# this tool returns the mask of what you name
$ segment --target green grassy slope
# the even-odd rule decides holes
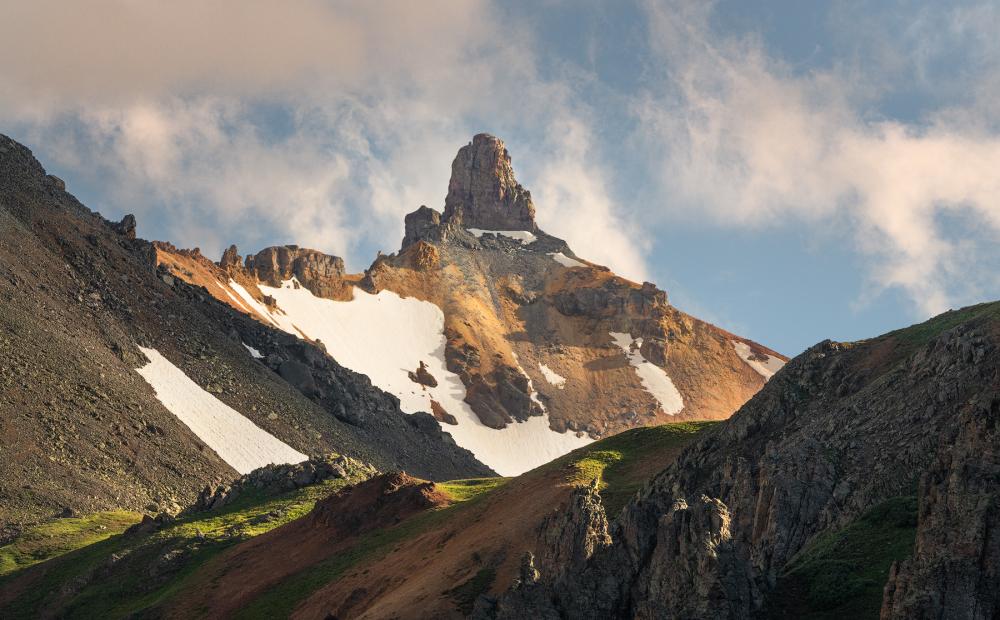
[[[121,511],[119,512],[103,512],[81,517],[62,518],[30,528],[21,534],[14,542],[0,548],[0,577],[96,543],[125,531],[128,527],[141,520],[141,514]]]
[[[120,535],[93,539],[93,527],[82,525],[114,521],[119,533],[139,516],[126,513],[104,513],[76,520],[63,520],[39,526],[41,531],[64,531],[68,528],[61,521],[78,521],[80,525],[65,533],[57,546],[60,556],[25,569],[24,557],[37,542],[23,536],[4,549],[3,562],[21,562],[0,579],[0,601],[13,597],[8,603],[0,603],[0,618],[35,618],[42,609],[57,609],[71,617],[120,617],[146,609],[168,598],[196,568],[224,549],[307,514],[318,500],[348,484],[351,480],[330,480],[277,496],[266,496],[259,492],[247,491],[233,504],[217,512],[199,513],[183,517],[154,533],[134,536]],[[20,588],[17,580],[31,585]],[[114,579],[101,578],[110,574]]]
[[[883,589],[892,563],[909,557],[912,553],[917,522],[917,499],[911,495],[891,499],[875,507],[839,531],[823,533],[797,556],[780,577],[775,590],[769,597],[770,606],[764,617],[775,618],[830,620],[844,618],[879,618]]]
[[[631,497],[649,480],[677,456],[681,450],[702,433],[715,425],[715,421],[687,422],[637,428],[601,440],[558,459],[545,467],[568,467],[571,482],[586,484],[596,478],[600,480],[601,497],[609,520],[618,515]]]

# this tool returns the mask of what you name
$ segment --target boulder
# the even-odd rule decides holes
[[[298,390],[307,396],[314,396],[318,394],[318,389],[309,367],[295,360],[286,360],[281,363],[277,373],[290,384]]]
[[[437,380],[429,372],[426,365],[423,361],[419,361],[419,366],[416,371],[409,371],[408,376],[410,380],[421,385],[432,387],[436,387],[438,384]]]

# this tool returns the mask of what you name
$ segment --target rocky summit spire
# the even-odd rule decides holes
[[[452,165],[452,173],[445,205],[443,221],[456,223],[467,228],[478,228],[488,230],[516,230],[537,231],[534,219],[535,210],[529,192],[516,182],[508,152],[502,140],[488,134],[477,134],[472,142],[460,149]]]

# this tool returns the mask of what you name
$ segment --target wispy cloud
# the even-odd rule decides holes
[[[879,290],[896,287],[905,291],[922,314],[933,314],[984,292],[980,288],[995,284],[995,275],[988,266],[977,264],[972,244],[992,241],[1000,229],[1000,137],[953,106],[911,124],[873,116],[865,104],[879,95],[868,90],[877,76],[856,74],[857,68],[844,66],[799,75],[770,55],[756,38],[721,36],[710,27],[710,8],[697,3],[649,4],[651,40],[665,67],[662,84],[635,107],[649,138],[647,145],[659,163],[663,187],[670,197],[659,206],[668,214],[695,210],[725,226],[767,226],[796,221],[807,226],[847,225],[845,241],[870,257],[870,282]],[[991,230],[992,235],[971,237],[969,230]]]
[[[595,262],[612,265],[620,275],[640,282],[649,278],[643,254],[649,250],[648,236],[636,226],[610,196],[602,166],[596,155],[592,137],[587,125],[577,119],[560,119],[552,124],[549,130],[558,136],[551,141],[556,145],[553,151],[541,154],[535,176],[539,190],[534,196],[540,206],[538,217],[541,226],[547,230],[561,230],[572,248],[582,257]]]

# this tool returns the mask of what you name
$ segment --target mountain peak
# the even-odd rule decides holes
[[[460,149],[452,165],[452,172],[445,204],[444,221],[457,223],[467,228],[478,228],[488,230],[524,230],[533,232],[538,229],[534,219],[535,209],[529,192],[517,182],[511,164],[511,158],[502,140],[489,134],[482,133],[476,135],[470,143]]]

